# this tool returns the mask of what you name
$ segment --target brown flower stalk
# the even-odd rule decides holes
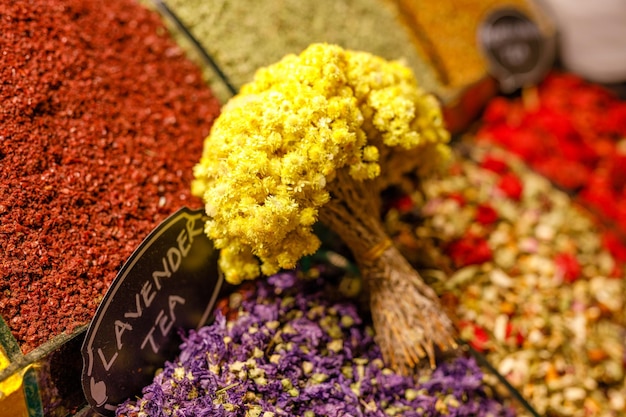
[[[340,235],[353,254],[369,291],[372,318],[376,333],[375,338],[381,349],[383,356],[394,370],[404,373],[410,373],[424,358],[428,358],[431,367],[435,367],[436,347],[443,351],[456,347],[455,336],[456,332],[451,321],[444,313],[436,294],[422,279],[418,273],[391,242],[380,219],[381,198],[374,181],[356,181],[343,169],[329,188],[332,198],[320,211],[320,221]]]

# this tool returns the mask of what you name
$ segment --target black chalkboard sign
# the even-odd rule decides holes
[[[202,211],[182,208],[159,225],[142,243],[125,263],[103,299],[87,332],[82,347],[83,365],[82,382],[83,390],[88,402],[94,410],[103,415],[113,415],[118,405],[125,400],[141,393],[141,389],[152,381],[155,371],[162,366],[166,360],[172,360],[181,341],[177,331],[182,328],[187,329],[199,327],[206,322],[223,282],[217,266],[217,252],[203,231],[205,219]]]
[[[495,11],[488,15],[479,27],[478,36],[478,42],[488,62],[490,73],[499,80],[501,90],[507,94],[521,88],[536,84],[542,79],[554,63],[556,44],[554,34],[544,34],[536,23],[518,10],[510,8],[504,8]]]

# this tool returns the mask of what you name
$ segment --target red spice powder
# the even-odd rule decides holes
[[[3,43],[0,56],[0,244],[0,313],[26,353],[54,336],[88,323],[109,284],[130,254],[157,224],[182,206],[200,207],[202,203],[190,195],[192,168],[201,155],[203,141],[219,111],[219,104],[202,80],[200,70],[187,59],[168,34],[158,15],[130,0],[104,2],[97,0],[31,0],[0,3],[0,31]]]

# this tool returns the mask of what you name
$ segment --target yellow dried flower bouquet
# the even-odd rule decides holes
[[[321,243],[312,228],[318,220],[337,233],[352,250],[370,293],[372,314],[377,337],[385,359],[399,371],[409,371],[427,356],[434,366],[435,345],[444,350],[455,345],[455,333],[451,321],[443,312],[435,294],[389,241],[380,219],[381,191],[400,180],[408,171],[423,178],[445,165],[449,157],[449,133],[445,130],[437,100],[419,88],[412,72],[399,62],[391,62],[367,53],[347,50],[328,44],[313,44],[299,55],[289,55],[275,64],[258,70],[253,81],[242,88],[240,93],[227,103],[206,139],[202,158],[194,171],[193,194],[203,197],[208,217],[205,230],[220,251],[220,265],[228,282],[235,283],[278,272],[282,268],[294,268],[301,257],[315,253]]]

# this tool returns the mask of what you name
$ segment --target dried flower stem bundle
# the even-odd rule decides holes
[[[320,211],[320,220],[337,233],[348,246],[354,255],[369,290],[371,311],[376,334],[375,338],[390,366],[400,372],[409,373],[423,358],[428,357],[431,367],[435,367],[435,345],[443,350],[455,345],[451,321],[443,312],[436,294],[422,279],[418,273],[391,242],[380,220],[381,199],[377,187],[373,186],[377,181],[355,181],[345,170],[338,172],[336,180],[329,186],[332,198]]]
[[[383,229],[380,213],[380,192],[389,185],[398,183],[407,171],[423,179],[449,159],[449,133],[445,131],[438,102],[419,88],[411,71],[403,65],[362,52],[347,51],[335,45],[313,44],[298,56],[289,55],[275,65],[258,70],[254,80],[226,105],[206,141],[203,156],[194,171],[193,193],[204,198],[208,217],[206,231],[220,251],[220,265],[228,281],[235,283],[295,267],[303,256],[314,253],[321,244],[312,227],[319,220],[336,231],[351,248],[372,291],[373,314],[385,358],[399,370],[406,371],[414,367],[421,357],[428,356],[434,364],[434,345],[444,350],[454,345],[454,328],[440,307],[435,295],[393,247]]]

